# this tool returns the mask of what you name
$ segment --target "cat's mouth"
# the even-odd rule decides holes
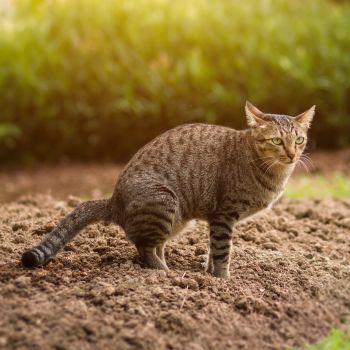
[[[282,163],[284,165],[291,165],[297,163],[297,161],[298,159],[283,158],[281,159],[280,157],[279,162]]]

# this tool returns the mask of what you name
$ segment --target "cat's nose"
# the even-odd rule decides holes
[[[286,153],[288,157],[291,161],[294,161],[295,159],[295,153],[291,152],[289,152],[287,151]]]

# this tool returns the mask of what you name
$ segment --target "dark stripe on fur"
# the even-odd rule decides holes
[[[211,222],[210,223],[211,227],[212,226],[224,228],[225,230],[230,231],[232,230],[232,227],[228,224],[222,221],[213,221]]]
[[[232,236],[232,234],[230,233],[211,233],[211,237],[212,236],[214,240],[218,241],[222,241],[231,240]]]
[[[225,258],[227,258],[228,254],[229,256],[229,251],[226,251],[226,252],[219,254],[213,254],[213,259],[217,259],[221,260]]]

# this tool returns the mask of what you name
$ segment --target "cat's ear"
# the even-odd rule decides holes
[[[315,109],[316,107],[314,104],[311,108],[295,117],[294,119],[303,127],[305,128],[309,128],[313,119],[315,113]]]
[[[265,114],[252,104],[248,101],[246,101],[245,109],[247,120],[247,122],[250,127],[254,127],[261,126],[266,123],[265,116]]]

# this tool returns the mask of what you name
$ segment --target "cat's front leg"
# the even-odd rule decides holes
[[[215,277],[228,278],[229,276],[230,256],[232,240],[232,231],[233,225],[238,215],[235,213],[231,215],[231,213],[224,212],[222,213],[217,213],[209,219],[210,233],[210,243],[208,260],[207,271],[215,276]]]

